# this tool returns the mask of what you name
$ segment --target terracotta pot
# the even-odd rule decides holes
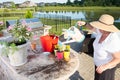
[[[0,32],[0,37],[4,36],[3,35],[3,32]]]
[[[31,48],[32,50],[36,50],[36,43],[34,42],[31,43]]]

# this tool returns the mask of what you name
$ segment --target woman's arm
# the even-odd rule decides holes
[[[78,21],[77,24],[78,22],[78,26],[84,26],[89,29],[93,31],[96,31],[96,28],[93,27],[88,23],[84,21]]]
[[[113,58],[111,62],[108,63],[97,67],[96,71],[99,73],[101,73],[106,70],[109,69],[113,68],[114,67],[118,64],[120,63],[120,52],[115,53],[113,54]]]
[[[106,66],[107,64],[109,69],[114,67],[118,64],[120,63],[120,52],[116,52],[118,53],[115,53],[112,55],[113,57],[112,61],[106,64]]]

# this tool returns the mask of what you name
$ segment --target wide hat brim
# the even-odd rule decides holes
[[[105,31],[112,32],[119,32],[120,30],[113,25],[111,25],[103,24],[102,22],[98,21],[92,21],[94,22],[90,22],[90,25],[94,27]]]

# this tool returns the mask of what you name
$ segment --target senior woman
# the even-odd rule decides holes
[[[89,23],[87,23],[83,21],[78,21],[78,25],[81,26],[85,25],[87,27],[95,32],[97,33],[96,38],[93,43],[94,51],[94,57],[95,71],[95,75],[94,80],[116,80],[114,79],[115,75],[116,65],[120,63],[120,37],[118,35],[119,31],[120,33],[119,29],[118,29],[113,25],[114,21],[114,19],[111,15],[107,14],[103,14],[103,16],[102,14],[98,21],[94,21]]]

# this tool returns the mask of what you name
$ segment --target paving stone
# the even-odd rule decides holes
[[[80,65],[78,70],[79,74],[80,75],[82,79],[80,80],[94,80],[94,68],[93,57],[92,56],[85,53],[80,53],[82,54],[79,54]],[[119,64],[115,73],[115,80],[120,80],[120,64]],[[73,80],[79,80],[77,79],[70,79]],[[75,78],[75,73],[74,76]]]

